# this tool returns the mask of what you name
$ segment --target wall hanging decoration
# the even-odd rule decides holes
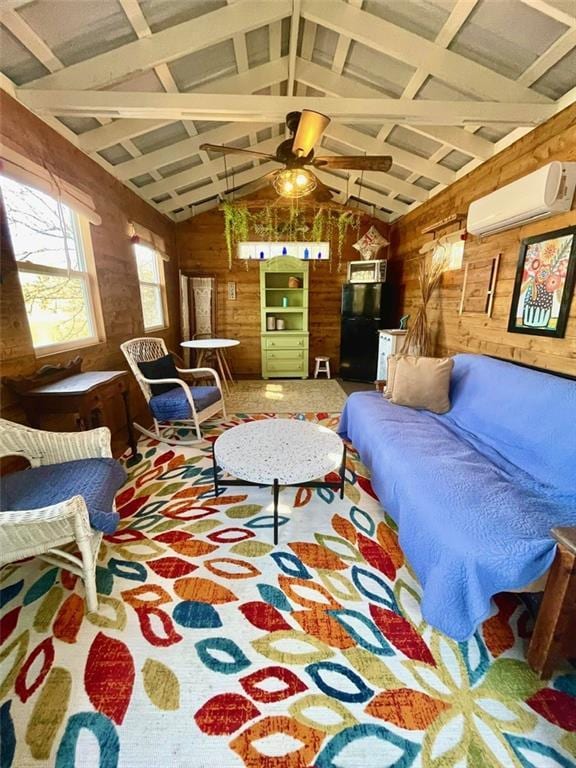
[[[493,257],[466,263],[459,310],[459,314],[484,314],[490,317],[492,313],[494,295],[500,258],[500,254]]]
[[[576,227],[571,227],[524,239],[521,244],[508,327],[509,332],[555,337],[560,338],[564,337],[576,278]]]
[[[352,247],[359,252],[363,260],[372,260],[376,259],[377,253],[385,246],[389,245],[388,240],[381,235],[376,228],[372,225],[368,230]]]

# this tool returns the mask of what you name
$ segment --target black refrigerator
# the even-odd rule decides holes
[[[388,283],[349,283],[342,286],[340,376],[344,379],[371,382],[376,379],[379,335],[378,330],[393,327],[393,313],[391,287]]]

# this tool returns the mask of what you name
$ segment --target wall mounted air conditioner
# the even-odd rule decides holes
[[[469,207],[467,221],[467,229],[469,233],[480,236],[492,234],[522,225],[532,221],[570,210],[576,186],[576,162],[563,163],[555,161],[473,202]]]

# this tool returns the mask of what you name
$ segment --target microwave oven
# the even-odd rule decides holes
[[[383,259],[381,260],[373,260],[353,261],[348,263],[348,283],[361,283],[386,282],[386,272],[387,260]]]

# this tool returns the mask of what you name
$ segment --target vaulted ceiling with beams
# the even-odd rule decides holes
[[[315,109],[332,117],[321,143],[321,154],[389,154],[394,160],[389,172],[317,172],[318,177],[333,190],[337,202],[357,201],[382,219],[391,221],[414,208],[576,100],[576,0],[32,0],[3,0],[0,18],[0,85],[161,212],[178,221],[215,206],[226,193],[241,195],[256,189],[260,176],[280,166],[268,161],[248,161],[242,155],[223,157],[199,149],[205,141],[272,153],[284,136],[284,117],[290,110]]]

